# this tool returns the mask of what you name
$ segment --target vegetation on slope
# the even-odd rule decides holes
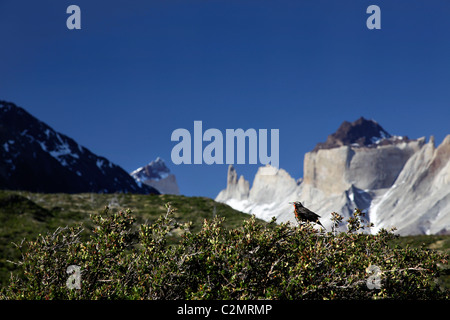
[[[435,250],[399,245],[394,235],[384,229],[374,236],[360,231],[368,226],[362,225],[362,211],[355,210],[354,216],[346,221],[348,232],[319,232],[309,224],[294,226],[290,224],[262,223],[251,217],[236,224],[225,225],[226,218],[211,212],[195,227],[186,220],[187,216],[168,203],[165,213],[156,220],[149,221],[153,214],[138,219],[129,209],[124,211],[105,208],[102,212],[90,214],[90,232],[86,232],[86,225],[61,228],[18,245],[21,258],[18,262],[20,271],[0,293],[0,298],[9,299],[384,299],[449,299],[449,291],[438,281],[449,256]],[[339,215],[333,214],[334,226],[344,223]],[[179,204],[187,210],[197,210],[188,204],[190,199]],[[202,205],[214,210],[214,201],[212,207],[203,202]]]
[[[8,283],[11,272],[17,270],[17,265],[8,261],[14,262],[20,260],[20,253],[16,246],[24,239],[31,241],[37,238],[39,234],[53,233],[59,227],[83,225],[84,231],[80,236],[85,240],[89,238],[93,224],[90,215],[100,213],[107,205],[111,210],[128,209],[133,210],[137,225],[145,223],[150,224],[157,220],[165,209],[165,204],[170,201],[177,210],[173,216],[181,223],[192,222],[191,231],[196,232],[200,230],[204,219],[212,219],[215,215],[226,218],[225,226],[231,228],[237,227],[249,216],[224,204],[218,203],[209,198],[203,197],[190,197],[171,195],[106,194],[89,193],[85,194],[49,194],[9,191],[0,191],[0,287]],[[169,242],[175,240],[177,236],[170,235]]]

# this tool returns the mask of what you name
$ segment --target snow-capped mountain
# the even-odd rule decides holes
[[[219,193],[216,199],[244,212],[251,213],[262,219],[269,220],[274,216],[280,221],[295,221],[292,206],[289,202],[300,201],[306,206],[320,215],[322,223],[329,229],[331,212],[337,212],[348,218],[357,207],[367,213],[366,218],[375,224],[374,233],[381,228],[389,228],[395,226],[400,234],[443,234],[450,233],[450,134],[446,137],[440,146],[435,147],[433,137],[427,144],[425,138],[411,140],[406,137],[390,135],[374,121],[361,118],[351,123],[345,121],[334,134],[330,135],[325,143],[319,143],[312,151],[305,154],[304,161],[304,176],[300,184],[283,169],[278,170],[269,166],[261,167],[256,174],[251,189],[249,183],[242,176],[238,179],[234,168],[229,167],[227,188]]]
[[[148,186],[138,186],[132,177],[122,168],[103,157],[96,155],[67,136],[57,132],[43,122],[35,118],[22,108],[8,102],[0,101],[0,189],[23,190],[38,192],[60,192],[65,193],[96,192],[107,193],[120,192],[141,193],[146,194],[159,192]]]
[[[171,174],[169,169],[166,165],[163,159],[159,157],[157,159],[144,166],[137,169],[130,173],[130,174],[136,181],[139,185],[144,184],[155,188],[163,194],[180,194],[178,185],[176,180],[175,175]]]

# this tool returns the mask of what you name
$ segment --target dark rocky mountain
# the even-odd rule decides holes
[[[317,144],[313,151],[316,151],[322,149],[329,149],[339,147],[345,145],[350,145],[354,147],[375,147],[379,145],[393,144],[401,141],[405,142],[409,139],[405,136],[401,137],[397,136],[393,136],[385,130],[374,120],[368,120],[362,117],[359,118],[359,119],[353,122],[344,121],[335,133],[328,136],[326,142],[320,143]]]
[[[65,135],[57,132],[43,122],[34,117],[22,108],[10,102],[0,101],[0,189],[21,190],[49,193],[76,193],[89,192],[104,193],[125,192],[145,194],[160,193],[155,189],[146,185],[139,186],[136,182],[124,169],[105,158],[97,155]]]

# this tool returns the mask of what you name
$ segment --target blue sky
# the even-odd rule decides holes
[[[438,144],[450,131],[450,4],[449,0],[355,1],[211,0],[106,1],[0,0],[0,99],[16,103],[57,130],[71,137],[95,153],[106,157],[129,172],[161,156],[176,176],[183,194],[213,197],[226,186],[227,165],[173,165],[170,152],[176,143],[171,141],[171,133],[178,128],[188,129],[193,135],[194,120],[202,120],[204,129],[217,128],[225,134],[225,129],[280,129],[280,167],[285,169],[296,179],[303,175],[303,155],[325,139],[345,120],[353,121],[361,116],[378,121],[391,134],[407,135],[411,138],[434,135]],[[66,7],[76,3],[81,9],[81,30],[68,30]],[[366,8],[373,3],[381,8],[381,30],[368,30]],[[251,181],[259,165],[236,165],[237,171]]]

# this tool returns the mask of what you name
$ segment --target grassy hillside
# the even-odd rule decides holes
[[[6,260],[19,261],[20,254],[13,243],[20,243],[24,238],[31,240],[42,234],[53,231],[59,227],[83,224],[86,228],[85,236],[91,227],[90,214],[99,212],[107,205],[113,212],[130,208],[137,219],[137,224],[151,223],[166,211],[165,204],[169,202],[176,208],[175,218],[182,223],[192,221],[192,232],[200,230],[203,220],[212,218],[216,215],[226,218],[225,225],[232,228],[242,225],[242,221],[250,217],[249,215],[239,212],[224,204],[218,203],[207,197],[190,197],[170,195],[101,194],[45,194],[25,192],[0,191],[0,286],[5,284],[11,271],[15,270],[15,265]]]

